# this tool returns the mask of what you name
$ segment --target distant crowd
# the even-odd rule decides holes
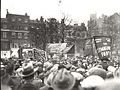
[[[1,90],[120,90],[120,60],[116,61],[112,60],[110,60],[107,58],[102,59],[89,57],[77,57],[73,58],[66,58],[68,59],[62,58],[59,60],[50,59],[46,61],[33,59],[34,58],[26,59],[17,59],[15,58],[1,59]]]

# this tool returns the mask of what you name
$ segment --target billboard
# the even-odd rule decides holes
[[[66,47],[67,43],[56,43],[52,44],[48,44],[47,47],[47,52],[50,53],[56,53],[57,54],[64,50]]]

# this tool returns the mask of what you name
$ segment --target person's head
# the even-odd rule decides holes
[[[93,76],[89,76],[86,78],[81,82],[81,86],[83,89],[84,90],[96,90],[97,87],[103,83],[104,83],[104,79],[99,76],[95,75],[91,75]]]
[[[90,69],[89,69],[87,73],[88,76],[95,75],[97,75],[103,78],[104,79],[106,79],[107,73],[104,69],[95,67],[94,67]]]
[[[14,70],[14,63],[9,62],[6,67],[6,72],[7,74],[12,75]]]
[[[106,79],[110,79],[114,78],[114,76],[112,72],[108,72],[107,75]]]
[[[111,79],[105,80],[105,82],[99,86],[96,90],[120,90],[120,78],[113,78],[115,79]]]
[[[28,64],[29,65],[26,65],[23,69],[22,75],[20,75],[24,78],[22,79],[29,80],[30,80],[34,78],[34,75],[38,69],[39,68],[35,68],[34,70],[33,66],[32,66]]]
[[[102,61],[110,61],[109,58],[104,56],[104,57],[101,58]]]
[[[54,90],[69,90],[73,88],[75,84],[75,79],[73,75],[72,76],[71,72],[67,71],[67,69],[63,68],[59,70],[57,70],[59,71],[55,73],[52,79],[51,85]]]
[[[39,90],[36,86],[30,83],[29,83],[22,85],[19,90]]]
[[[8,85],[8,83],[10,79],[10,78],[9,74],[6,73],[5,75],[1,77],[1,84],[4,85]]]
[[[1,62],[1,77],[5,75],[6,72],[5,65],[4,66]]]
[[[116,69],[114,73],[113,72],[114,77],[119,77],[120,79],[120,67]]]

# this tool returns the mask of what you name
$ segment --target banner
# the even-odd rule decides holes
[[[38,60],[43,60],[41,61],[46,60],[46,52],[44,50],[36,49],[38,48],[34,48],[32,49],[23,49],[23,53],[22,51],[23,55],[22,53],[24,59],[28,59],[32,58]]]
[[[97,52],[100,59],[109,58],[111,57],[111,37],[107,36],[94,36],[94,40]]]
[[[23,49],[22,54],[23,58],[26,59],[34,58],[34,54],[33,49]]]
[[[1,51],[1,58],[10,58],[10,51]]]
[[[19,56],[18,52],[19,48],[11,48],[10,53],[10,57],[14,57],[19,58]]]
[[[44,50],[36,49],[37,48],[33,49],[34,54],[34,58],[42,62],[45,62],[43,61],[47,60],[46,52]]]
[[[50,53],[58,54],[59,53],[65,49],[67,44],[68,43],[57,43],[53,44],[48,44],[47,48],[47,52]]]
[[[85,42],[84,55],[84,56],[88,56],[93,54],[93,47],[92,49],[93,42],[92,44],[93,39],[91,37],[90,39],[86,39]]]

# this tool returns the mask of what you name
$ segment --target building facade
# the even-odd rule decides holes
[[[6,18],[1,18],[1,52],[2,50],[5,51],[10,50],[12,48],[19,48],[19,46],[25,46],[29,47],[31,45],[29,39],[28,35],[29,33],[29,22],[30,18],[27,14],[23,15],[11,14],[7,11]]]

